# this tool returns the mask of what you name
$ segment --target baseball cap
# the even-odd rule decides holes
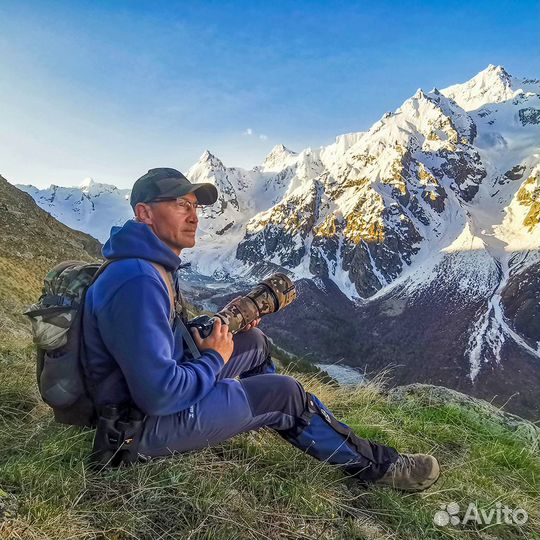
[[[197,202],[204,205],[216,203],[218,195],[216,187],[210,183],[204,183],[192,184],[180,171],[170,168],[156,168],[150,170],[136,181],[131,191],[130,204],[134,210],[137,203],[151,202],[157,199],[180,197],[189,193],[194,193],[197,198]]]

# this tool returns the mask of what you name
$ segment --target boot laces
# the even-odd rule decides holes
[[[392,474],[400,474],[403,472],[409,473],[415,468],[416,464],[414,457],[404,454],[400,454],[396,462],[392,463],[389,468],[389,472]]]

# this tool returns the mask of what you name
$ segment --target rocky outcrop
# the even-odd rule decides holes
[[[441,405],[454,405],[467,410],[484,420],[495,423],[511,431],[538,450],[540,442],[540,427],[520,417],[495,406],[491,403],[442,386],[437,386],[417,383],[393,388],[388,391],[387,396],[391,402],[402,403],[412,400],[425,406],[434,407]]]

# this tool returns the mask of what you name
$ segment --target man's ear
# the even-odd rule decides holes
[[[153,222],[151,206],[145,203],[138,203],[135,207],[134,212],[135,210],[135,215],[137,222],[144,223],[151,226]]]

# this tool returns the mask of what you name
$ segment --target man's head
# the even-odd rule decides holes
[[[136,181],[131,193],[130,204],[134,210],[137,221],[147,224],[159,238],[175,252],[179,255],[182,249],[194,247],[195,243],[195,235],[198,223],[197,206],[212,204],[217,200],[217,188],[211,183],[191,184],[188,179],[177,170],[169,168],[152,169]]]

